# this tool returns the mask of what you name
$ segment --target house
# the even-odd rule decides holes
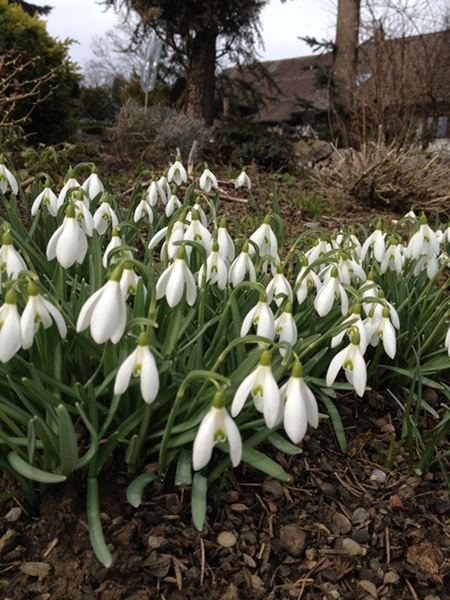
[[[450,30],[446,31],[388,40],[379,29],[372,40],[361,44],[358,50],[358,66],[353,96],[352,117],[365,135],[379,135],[380,130],[390,139],[413,132],[425,141],[450,139]],[[331,52],[319,55],[264,62],[263,66],[278,87],[276,95],[267,80],[247,71],[239,72],[237,68],[225,70],[231,81],[240,81],[253,88],[268,99],[250,114],[256,122],[302,133],[309,126],[317,130],[328,126],[332,111],[332,72],[333,56]],[[245,100],[238,94],[235,109],[248,110]]]

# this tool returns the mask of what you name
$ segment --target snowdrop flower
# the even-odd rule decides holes
[[[26,263],[14,247],[12,243],[11,233],[5,232],[2,237],[2,245],[0,249],[0,282],[1,280],[1,274],[6,271],[8,278],[16,280],[20,272],[27,269]]]
[[[309,266],[308,260],[305,255],[302,260],[302,266],[296,278],[294,288],[297,298],[299,304],[302,304],[310,291],[314,288],[318,291],[322,285],[322,284],[318,276]]]
[[[359,344],[362,356],[364,355],[371,337],[376,330],[376,326],[373,325],[369,328],[369,323],[362,320],[361,315],[361,305],[357,304],[354,307],[351,313],[342,323],[343,330],[332,338],[331,343],[331,348],[338,347],[346,335],[351,339],[354,333],[359,332],[360,340]]]
[[[202,245],[205,249],[207,256],[210,254],[212,247],[211,234],[207,228],[201,223],[199,214],[197,210],[192,210],[191,221],[184,233],[184,241],[194,241]],[[190,255],[191,249],[190,246],[187,250],[188,255]]]
[[[79,221],[80,225],[87,236],[92,236],[94,228],[94,220],[92,215],[88,207],[82,198],[81,200],[82,194],[78,194],[78,199],[74,203],[76,210],[76,217]]]
[[[148,204],[152,207],[156,206],[158,202],[158,199],[160,199],[164,206],[167,204],[167,197],[164,190],[160,184],[154,178],[151,183],[147,192],[146,200]]]
[[[346,315],[348,310],[348,298],[345,290],[339,282],[337,269],[334,265],[330,271],[330,275],[326,283],[320,288],[314,301],[314,307],[319,316],[324,316],[328,314],[332,308],[336,300],[340,299],[342,315]]]
[[[120,281],[120,287],[123,295],[126,300],[130,294],[135,295],[138,283],[140,278],[133,269],[132,264],[127,262],[126,262],[124,266],[123,272]]]
[[[249,246],[247,242],[245,242],[239,255],[233,262],[230,267],[228,274],[228,281],[235,287],[242,282],[248,273],[249,281],[256,282],[256,273],[254,265],[249,254]]]
[[[439,243],[439,246],[441,246],[446,243],[447,239],[446,231],[445,231],[441,229],[437,229],[435,233]]]
[[[172,195],[172,191],[169,183],[166,176],[166,171],[160,178],[158,181],[159,186],[161,187],[166,197],[167,198],[168,198]]]
[[[439,242],[435,232],[428,226],[426,217],[423,214],[419,219],[420,224],[419,229],[411,238],[408,244],[407,251],[407,257],[415,259],[422,255],[431,255],[433,252],[435,255],[439,254]]]
[[[180,302],[185,291],[186,293],[186,301],[191,306],[195,303],[197,292],[194,278],[186,262],[186,249],[181,245],[178,250],[176,259],[161,275],[158,280],[156,287],[156,296],[157,300],[165,296],[168,304],[172,308]]]
[[[386,353],[389,357],[393,359],[396,353],[396,338],[395,329],[389,317],[389,307],[384,307],[382,313],[382,317],[378,321],[377,325],[376,330],[373,335],[382,340],[384,349]]]
[[[147,217],[150,223],[153,223],[153,211],[151,206],[147,200],[145,193],[144,193],[141,200],[137,206],[135,210],[133,218],[134,222],[138,222],[141,218]]]
[[[183,205],[181,203],[175,194],[171,194],[166,205],[165,212],[165,214],[169,219],[175,211]]]
[[[305,254],[308,260],[309,265],[313,265],[314,262],[332,250],[333,248],[328,239],[327,234],[323,233],[320,239],[314,246],[314,247],[307,251]]]
[[[271,357],[269,351],[263,351],[261,355],[260,362],[256,369],[242,381],[237,390],[234,397],[231,408],[231,414],[234,418],[240,413],[250,393],[251,394],[256,408],[259,412],[263,413],[265,422],[268,428],[272,428],[281,420],[282,412],[282,404],[279,390],[271,369]]]
[[[234,184],[236,189],[240,187],[245,187],[250,190],[251,188],[251,182],[249,177],[246,172],[245,167],[240,174],[236,179]]]
[[[448,353],[450,357],[450,326],[449,329],[447,331],[446,336],[444,341],[444,345],[448,352]]]
[[[255,232],[248,238],[259,248],[259,252],[261,257],[268,255],[274,258],[278,264],[279,260],[278,249],[278,242],[276,237],[270,226],[271,216],[267,215],[264,220],[263,224],[259,226]],[[250,255],[254,255],[255,251],[253,245],[250,248]]]
[[[266,295],[261,295],[258,302],[255,307],[248,312],[242,323],[240,334],[243,337],[247,335],[252,326],[256,328],[256,335],[264,337],[273,340],[275,336],[275,321],[273,313],[266,299]]]
[[[382,262],[386,249],[385,246],[385,241],[386,235],[383,231],[383,225],[380,219],[377,223],[375,231],[367,238],[362,247],[361,252],[361,260],[364,260],[369,250],[372,250],[374,258],[380,263]]]
[[[206,162],[204,166],[204,170],[200,178],[199,183],[199,187],[206,193],[210,192],[212,188],[218,189],[218,183],[217,179],[213,173],[209,170]]]
[[[68,193],[80,188],[81,187],[75,176],[75,172],[73,168],[69,168],[66,181],[58,196],[57,207],[58,209],[63,205],[67,198]],[[87,198],[82,195],[83,201],[86,207],[89,208]]]
[[[114,211],[111,206],[110,201],[109,195],[106,193],[103,198],[102,202],[93,215],[94,227],[100,235],[103,235],[109,227],[116,228],[118,224],[118,219]]]
[[[56,257],[59,264],[65,268],[71,267],[75,262],[82,263],[85,257],[88,247],[86,235],[82,229],[75,215],[75,208],[73,204],[69,204],[66,210],[66,215],[61,226],[55,231],[49,240],[46,253],[48,260],[52,260]]]
[[[399,316],[396,310],[393,305],[386,300],[384,296],[384,292],[380,289],[378,292],[378,302],[374,304],[374,308],[375,318],[381,319],[383,310],[386,306],[389,310],[389,316],[393,325],[396,329],[400,329],[400,321]]]
[[[414,276],[418,276],[423,270],[426,270],[428,278],[431,279],[436,275],[439,270],[439,262],[437,256],[432,252],[428,255],[423,255],[418,258],[416,264],[414,268]]]
[[[18,191],[18,185],[17,181],[15,177],[12,173],[5,165],[5,160],[3,156],[4,155],[0,155],[0,191],[4,194],[7,190],[9,186],[12,193],[17,195]]]
[[[292,303],[287,303],[284,311],[275,321],[275,331],[280,342],[287,342],[293,345],[296,343],[298,336],[298,332],[296,324],[292,314]],[[286,349],[281,347],[279,352],[284,357],[286,353]]]
[[[220,222],[219,226],[217,230],[217,239],[219,246],[219,250],[222,257],[225,262],[229,265],[232,263],[235,257],[235,247],[232,239],[227,229],[226,224],[226,219],[227,218],[223,217]]]
[[[105,192],[104,186],[98,174],[98,170],[94,165],[91,170],[91,173],[81,186],[84,191],[90,200],[93,200]]]
[[[109,261],[109,255],[111,251],[122,246],[126,245],[124,241],[121,238],[117,230],[118,229],[113,229],[110,241],[106,248],[102,258],[102,263],[105,269],[107,268]],[[115,255],[112,260],[119,258],[132,258],[132,253],[128,250],[113,254]]]
[[[187,174],[185,169],[180,160],[180,156],[177,156],[176,160],[171,166],[168,171],[167,178],[168,182],[170,183],[174,182],[177,186],[181,186],[181,184],[187,182]]]
[[[340,282],[350,285],[353,278],[358,278],[362,281],[366,281],[367,276],[364,270],[358,262],[357,262],[344,253],[340,252],[338,256],[338,260],[336,265],[338,272],[338,278]]]
[[[119,342],[125,330],[127,319],[127,311],[125,301],[120,286],[120,281],[123,267],[118,266],[113,272],[110,278],[105,285],[98,290],[86,301],[81,310],[78,318],[76,328],[77,332],[81,332],[90,327],[91,336],[97,344],[101,344],[109,340],[115,344]]]
[[[292,287],[283,273],[281,267],[277,269],[277,272],[266,287],[267,301],[270,305],[273,299],[278,307],[284,302],[287,297],[291,303],[293,299]]]
[[[199,215],[200,221],[205,228],[206,228],[208,224],[206,215],[202,208],[200,203],[198,201],[193,205],[192,210],[190,210],[186,215],[186,221],[191,221],[192,217],[192,213],[193,211],[197,211]]]
[[[303,370],[302,366],[299,362],[295,362],[292,369],[292,374],[288,381],[284,384],[280,390],[281,400],[284,404],[283,423],[286,433],[290,439],[294,444],[298,444],[304,437],[306,433],[308,424],[317,429],[319,422],[319,415],[317,402],[314,395],[303,379]]]
[[[35,199],[32,205],[31,212],[32,216],[36,215],[41,205],[42,204],[47,207],[48,211],[52,216],[56,216],[57,213],[58,199],[56,195],[51,188],[50,182],[47,178],[44,189]]]
[[[228,270],[226,264],[220,254],[219,245],[216,241],[212,246],[212,250],[206,261],[206,272],[205,269],[205,262],[200,268],[198,275],[198,286],[201,288],[204,276],[206,281],[212,284],[217,284],[218,288],[222,290],[226,287],[228,279]]]
[[[387,249],[384,256],[380,266],[380,271],[383,275],[388,269],[399,274],[402,272],[403,266],[405,259],[405,250],[403,245],[396,242],[395,238],[392,238],[390,244]]]
[[[121,395],[129,388],[131,376],[140,378],[140,389],[143,400],[148,404],[151,404],[157,396],[159,389],[159,376],[155,360],[148,345],[148,337],[146,333],[140,333],[136,349],[126,358],[117,371],[114,387],[114,395]]]
[[[358,332],[353,334],[352,339],[349,345],[338,353],[332,360],[329,366],[326,376],[326,383],[329,387],[333,384],[340,369],[343,368],[347,379],[353,386],[357,395],[361,397],[364,395],[367,378],[367,371],[365,362],[360,349],[360,337]]]
[[[0,361],[4,363],[8,362],[22,346],[21,323],[17,307],[17,294],[14,289],[10,289],[6,294],[5,298],[5,302],[0,308]]]
[[[67,328],[62,316],[58,309],[41,295],[37,286],[34,282],[30,282],[27,287],[28,299],[21,318],[21,326],[22,346],[25,350],[31,347],[33,343],[34,337],[38,330],[41,323],[45,329],[49,328],[54,320],[60,335],[63,340],[66,336]]]
[[[208,464],[211,458],[213,449],[216,444],[228,440],[229,452],[232,465],[235,467],[240,463],[242,455],[242,442],[238,427],[228,413],[224,405],[224,398],[222,392],[217,392],[214,397],[212,406],[210,410],[205,416],[200,424],[193,446],[192,457],[192,463],[194,470],[198,471]]]

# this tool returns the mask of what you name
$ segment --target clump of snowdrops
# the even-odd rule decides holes
[[[178,156],[164,174],[151,174],[151,184],[141,185],[148,173],[142,174],[130,198],[120,198],[100,177],[94,165],[85,163],[68,171],[63,188],[55,189],[51,174],[38,174],[30,192],[22,191],[11,166],[0,160],[1,303],[0,317],[0,465],[19,481],[29,502],[36,502],[43,487],[77,476],[86,480],[88,522],[93,549],[101,562],[108,566],[113,562],[100,526],[99,477],[112,455],[125,463],[131,476],[127,497],[137,507],[147,484],[163,485],[169,473],[177,486],[192,486],[192,518],[199,530],[205,521],[208,487],[231,467],[243,462],[287,482],[290,475],[258,446],[270,446],[295,455],[309,427],[317,428],[321,417],[330,419],[343,452],[347,442],[336,404],[336,391],[353,391],[362,399],[369,388],[389,390],[405,411],[403,437],[410,441],[411,465],[422,471],[444,456],[436,449],[448,430],[448,406],[431,407],[421,396],[423,386],[433,387],[446,399],[450,390],[438,375],[449,368],[448,300],[446,296],[449,229],[432,230],[424,216],[409,215],[387,230],[381,219],[369,235],[348,225],[330,236],[326,231],[307,230],[289,246],[283,245],[284,226],[275,210],[249,232],[222,211],[218,181],[206,165],[200,165],[190,180]],[[422,409],[435,419],[436,429],[422,436],[417,425]],[[245,169],[234,182],[251,192],[251,182]],[[144,469],[155,462],[158,469]]]

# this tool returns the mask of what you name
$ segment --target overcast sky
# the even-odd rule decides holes
[[[279,0],[271,0],[263,10],[261,16],[265,49],[260,49],[261,60],[270,60],[311,54],[311,49],[303,42],[298,39],[299,36],[314,36],[320,39],[333,37],[333,24],[335,17],[332,0],[288,0],[284,3]],[[71,58],[82,67],[91,57],[91,45],[93,37],[102,36],[117,23],[117,18],[112,9],[106,11],[94,0],[32,0],[37,5],[49,5],[54,7],[47,19],[47,29],[51,36],[60,40],[71,38],[79,42],[72,44],[70,51]]]

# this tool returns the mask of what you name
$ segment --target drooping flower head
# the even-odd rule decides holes
[[[247,173],[246,172],[246,168],[244,167],[242,171],[235,181],[235,187],[236,189],[240,187],[245,187],[250,190],[251,188],[251,181]]]
[[[329,366],[326,376],[326,382],[329,387],[333,384],[340,369],[343,368],[347,379],[353,386],[357,395],[361,397],[364,395],[367,378],[367,369],[360,347],[360,337],[359,332],[355,332],[349,345],[338,353],[332,360]]]
[[[186,262],[186,251],[183,245],[178,248],[177,256],[173,263],[162,273],[158,280],[156,287],[156,298],[159,299],[165,295],[168,305],[172,308],[180,302],[185,292],[186,300],[191,307],[194,304],[197,296],[197,291],[194,277]]]
[[[47,206],[48,211],[52,216],[56,216],[57,212],[58,204],[58,199],[56,195],[51,188],[50,180],[49,182],[48,178],[45,183],[44,190],[37,195],[32,205],[31,212],[32,216],[36,215],[41,205]]]
[[[151,404],[157,396],[159,389],[159,376],[155,360],[150,350],[148,343],[148,335],[145,333],[140,333],[136,349],[128,356],[118,369],[115,381],[114,390],[114,394],[122,394],[128,389],[130,382],[132,376],[140,378],[140,389],[143,400],[148,404]]]
[[[56,258],[60,265],[65,268],[69,268],[76,262],[81,264],[85,257],[88,247],[86,235],[82,229],[76,216],[74,204],[69,204],[66,209],[66,215],[62,224],[53,234],[48,242],[47,251],[47,257],[50,261]]]
[[[19,275],[20,272],[27,269],[26,263],[25,262],[13,245],[11,235],[7,230],[2,237],[2,245],[0,248],[0,282],[1,280],[1,274],[6,271],[7,276],[11,279],[16,279]]]
[[[18,191],[18,185],[17,181],[15,177],[12,173],[5,165],[5,160],[3,155],[0,155],[0,192],[5,193],[9,187],[13,194],[17,195]]]
[[[168,171],[167,178],[168,182],[170,183],[174,182],[177,186],[181,186],[182,184],[187,182],[187,172],[182,164],[179,156],[177,156],[175,162],[171,166]]]
[[[91,173],[81,186],[91,201],[98,197],[105,192],[104,186],[99,176],[97,167],[93,166],[91,170]]]
[[[62,339],[66,337],[67,329],[65,322],[59,310],[39,293],[39,289],[35,282],[30,282],[27,287],[28,299],[21,318],[21,326],[22,346],[25,350],[32,346],[34,337],[42,323],[44,329],[49,328],[54,321]]]
[[[303,368],[300,362],[295,362],[292,369],[291,377],[282,387],[280,391],[281,399],[284,404],[283,419],[284,428],[288,436],[294,444],[298,444],[304,437],[306,433],[308,424],[317,429],[319,422],[319,416],[317,402],[312,392],[306,383],[303,378]]]
[[[200,177],[199,184],[200,188],[206,193],[208,193],[213,189],[218,189],[218,184],[217,179],[213,173],[209,169],[206,162],[204,165],[204,171]]]
[[[10,289],[6,294],[4,303],[0,308],[0,361],[4,363],[8,362],[22,346],[21,323],[17,307],[17,293],[14,289]]]

